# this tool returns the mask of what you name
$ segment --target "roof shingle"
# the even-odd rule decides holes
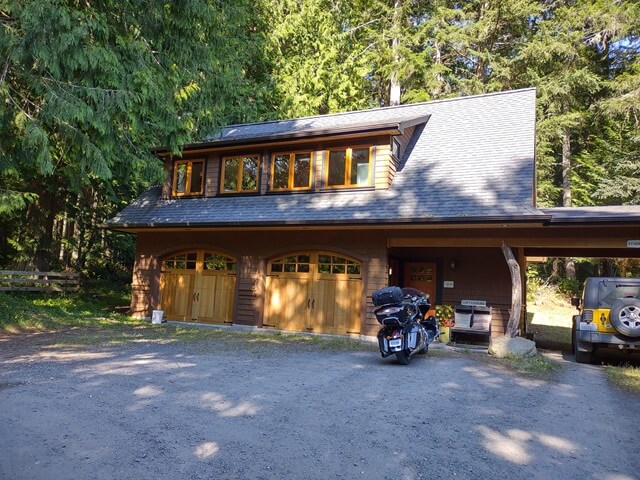
[[[151,226],[229,226],[344,223],[348,224],[371,223],[443,222],[542,219],[548,216],[534,207],[535,89],[521,90],[394,107],[292,120],[225,127],[219,137],[220,141],[244,139],[248,142],[268,136],[340,127],[349,128],[371,123],[410,123],[421,119],[427,123],[417,128],[389,190],[351,190],[279,195],[275,194],[162,200],[160,187],[150,189],[108,222],[108,226],[116,228]],[[206,142],[216,142],[211,136]]]

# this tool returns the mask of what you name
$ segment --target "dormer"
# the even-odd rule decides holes
[[[182,157],[173,157],[164,148],[155,151],[165,162],[166,179],[163,189],[163,198],[186,198],[234,195],[252,195],[304,193],[319,193],[338,190],[377,189],[389,188],[417,126],[427,122],[430,115],[412,115],[400,107],[362,112],[347,113],[291,120],[227,126],[202,142],[184,146]]]

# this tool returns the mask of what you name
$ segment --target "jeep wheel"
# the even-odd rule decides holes
[[[610,314],[610,321],[614,328],[621,334],[632,337],[640,337],[640,299],[634,298],[623,298],[616,301],[613,305]]]
[[[572,344],[574,356],[577,363],[589,364],[593,363],[594,359],[593,352],[585,352],[578,350],[577,332],[574,326],[572,333]]]

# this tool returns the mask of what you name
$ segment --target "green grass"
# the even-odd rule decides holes
[[[614,384],[631,392],[640,393],[640,367],[637,367],[629,365],[625,365],[621,366],[609,366],[605,367],[609,380]]]
[[[98,294],[42,294],[27,292],[0,292],[0,331],[11,333],[57,330],[72,327],[79,327],[100,326],[107,328],[122,324],[136,325],[141,322],[116,312],[116,307],[128,303],[125,293],[113,292],[109,291]]]
[[[541,285],[527,295],[527,333],[533,337],[538,347],[556,349],[566,351],[571,351],[571,332],[572,316],[576,314],[577,310],[571,306],[569,300],[556,289],[549,286]]]
[[[73,347],[92,344],[120,344],[143,341],[150,342],[206,342],[212,339],[222,339],[230,343],[237,342],[239,347],[256,349],[275,344],[282,348],[293,347],[300,348],[308,345],[316,350],[337,351],[376,349],[374,345],[353,338],[316,335],[292,334],[276,332],[245,332],[221,328],[201,328],[171,324],[153,325],[148,320],[134,319],[118,312],[120,306],[129,304],[126,292],[110,291],[92,291],[74,295],[58,295],[23,292],[13,293],[0,292],[0,333],[64,332],[57,342],[58,346]]]

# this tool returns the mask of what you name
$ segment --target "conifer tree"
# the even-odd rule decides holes
[[[152,146],[167,146],[177,153],[182,145],[202,138],[220,124],[257,119],[270,107],[268,64],[263,57],[263,33],[251,1],[218,2],[207,0],[182,0],[171,2],[101,0],[81,2],[74,0],[0,0],[0,51],[2,62],[0,81],[0,209],[5,213],[2,230],[6,238],[21,235],[22,241],[13,243],[16,255],[44,270],[53,259],[54,226],[69,202],[96,212],[98,204],[137,194],[141,186],[161,179],[158,161],[149,153]],[[95,189],[99,195],[88,195]]]

